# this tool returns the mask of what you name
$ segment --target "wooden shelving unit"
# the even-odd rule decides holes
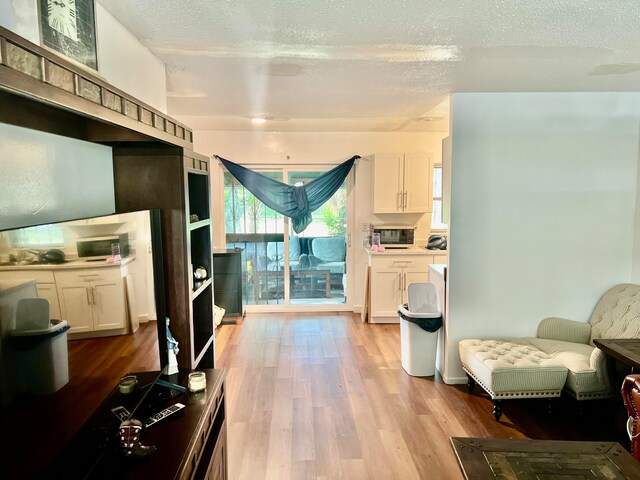
[[[167,307],[173,335],[179,343],[178,363],[181,368],[213,368],[215,359],[212,270],[212,230],[209,182],[209,158],[185,149],[166,147],[139,147],[114,148],[114,174],[117,212],[124,212],[150,208],[160,208],[163,234],[163,253],[166,285]],[[202,265],[209,274],[202,284],[194,288],[193,271]],[[191,223],[191,217],[194,213],[199,218]],[[144,186],[140,185],[140,178],[144,179]]]

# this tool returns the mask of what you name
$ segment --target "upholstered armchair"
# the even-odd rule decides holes
[[[539,324],[536,337],[504,339],[469,339],[458,342],[463,367],[469,378],[470,391],[476,383],[483,387],[492,397],[496,419],[501,415],[500,401],[504,399],[523,398],[551,398],[559,396],[562,389],[578,400],[593,400],[611,397],[611,386],[606,366],[606,355],[593,344],[594,339],[607,338],[640,338],[640,285],[630,284],[619,284],[608,290],[597,303],[588,322],[580,322],[554,317],[544,319]]]
[[[628,432],[631,442],[631,453],[636,459],[640,460],[640,375],[636,374],[626,375],[622,385],[622,394],[625,406],[629,416],[629,421],[627,425]]]

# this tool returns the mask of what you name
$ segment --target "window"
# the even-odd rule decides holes
[[[62,228],[57,225],[44,225],[21,229],[12,232],[14,246],[23,248],[34,247],[42,247],[63,246],[65,243],[64,233]]]
[[[434,165],[433,180],[433,205],[431,226],[432,230],[447,230],[447,224],[443,223],[443,180],[442,173],[443,169],[441,164]]]

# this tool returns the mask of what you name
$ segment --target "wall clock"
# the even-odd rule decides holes
[[[95,16],[95,7],[94,0],[39,0],[40,29],[43,45],[60,53],[73,60],[94,70],[98,71],[97,58]]]

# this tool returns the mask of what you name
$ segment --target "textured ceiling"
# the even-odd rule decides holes
[[[311,131],[445,131],[448,125],[446,104],[441,104],[451,92],[542,91],[640,91],[640,0],[500,0],[496,1],[466,0],[345,1],[321,0],[272,1],[264,0],[97,0],[167,65],[168,111],[196,129]],[[260,127],[251,124],[248,118],[260,115],[272,118]],[[432,121],[415,121],[421,117],[432,117]]]

